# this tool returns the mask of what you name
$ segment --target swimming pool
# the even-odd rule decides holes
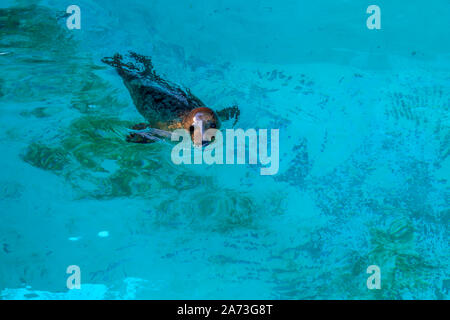
[[[0,298],[6,299],[448,299],[449,281],[448,227],[449,215],[450,136],[449,125],[450,78],[449,1],[398,1],[322,1],[316,4],[298,0],[268,1],[95,1],[76,0],[81,14],[80,29],[68,29],[65,1],[3,1],[0,7],[0,141]],[[100,61],[103,57],[131,50],[152,57],[155,69],[167,79],[191,89],[204,103],[216,110],[236,104],[241,109],[237,129],[279,129],[279,171],[273,175],[260,175],[261,164],[173,164],[171,157],[173,143],[131,144],[120,138],[121,130],[143,121],[118,74]],[[368,29],[366,8],[374,3],[381,9],[381,29]],[[68,266],[77,265],[81,273],[81,289],[67,289]],[[367,267],[377,265],[381,273],[381,289],[369,290]]]

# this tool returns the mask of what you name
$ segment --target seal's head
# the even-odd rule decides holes
[[[195,146],[200,147],[205,146],[214,141],[214,130],[208,130],[211,129],[218,129],[220,125],[219,119],[216,114],[212,109],[205,107],[199,107],[201,108],[196,108],[191,111],[184,117],[182,122],[183,128],[187,130],[190,134],[193,142]]]

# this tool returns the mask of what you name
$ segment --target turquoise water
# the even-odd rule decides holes
[[[5,1],[0,4],[0,295],[2,299],[445,299],[449,299],[449,231],[450,121],[449,116],[450,80],[449,1],[340,1],[201,1],[80,1],[74,3],[81,8],[81,30],[66,28],[66,1]],[[118,75],[100,59],[129,49],[152,57],[156,70],[167,79],[190,88],[204,103],[216,110],[238,103],[241,113],[237,128],[280,129],[280,171],[274,176],[260,176],[260,165],[173,165],[170,156],[173,145],[169,142],[142,145],[127,143],[116,132],[143,121]],[[381,30],[368,30],[366,7],[376,3],[381,9]],[[381,290],[368,290],[366,268],[376,264],[381,269]],[[81,269],[81,289],[68,290],[66,268],[75,264]]]

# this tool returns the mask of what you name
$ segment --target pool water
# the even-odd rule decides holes
[[[2,1],[0,8],[0,295],[1,299],[449,299],[449,276],[450,80],[449,1],[445,0],[427,1],[357,1],[229,1],[132,0],[96,1],[76,0],[81,12],[81,29],[67,29],[66,1]],[[279,129],[279,172],[274,175],[260,175],[261,165],[175,165],[170,158],[174,143],[128,144],[119,133],[144,120],[134,106],[127,89],[115,71],[100,61],[103,57],[131,50],[152,57],[156,71],[167,79],[187,87],[207,105],[216,110],[236,104],[241,108],[237,129]],[[381,30],[368,30],[366,8],[373,3],[381,8]],[[75,264],[81,271],[81,289],[68,290],[66,269]],[[368,266],[377,265],[381,273],[381,289],[367,289]]]

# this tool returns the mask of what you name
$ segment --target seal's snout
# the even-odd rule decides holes
[[[201,107],[192,110],[183,120],[183,127],[189,131],[192,140],[194,145],[198,147],[206,146],[215,140],[215,132],[219,126],[219,121],[214,111],[209,108]]]
[[[196,124],[197,125],[192,125],[190,128],[190,133],[193,144],[198,147],[206,146],[211,143],[215,140],[215,133],[216,129],[214,124],[212,127],[209,123],[206,123],[202,121],[201,121]]]

